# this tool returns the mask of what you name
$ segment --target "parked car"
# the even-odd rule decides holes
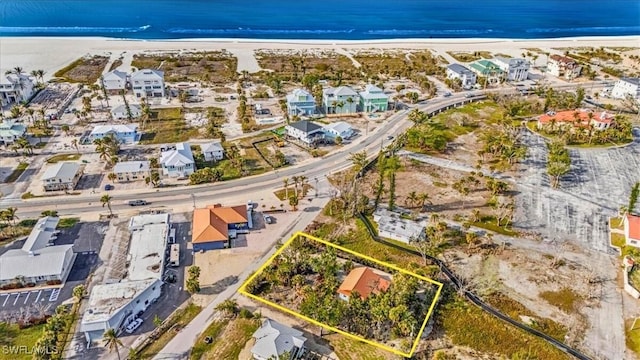
[[[132,200],[127,203],[131,206],[140,206],[147,205],[148,203],[147,201],[143,200]]]
[[[451,92],[447,92],[443,94],[444,97],[448,97],[452,96],[452,93]]]
[[[109,191],[114,189],[114,186],[110,184],[106,184],[104,187],[105,192],[106,191]]]
[[[143,322],[144,321],[140,318],[137,318],[127,326],[125,330],[128,334],[132,334],[135,330],[139,328]]]
[[[273,220],[271,216],[270,215],[264,214],[263,217],[266,224],[272,224]]]

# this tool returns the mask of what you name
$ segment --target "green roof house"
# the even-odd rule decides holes
[[[482,59],[484,60],[479,60],[470,64],[469,66],[472,71],[481,76],[486,77],[503,77],[504,71],[500,69],[500,67],[492,62],[488,60]]]
[[[17,139],[24,137],[27,129],[23,124],[17,123],[13,120],[4,120],[0,125],[0,144],[5,145],[13,144]]]
[[[360,97],[360,106],[363,112],[368,112],[387,111],[389,98],[383,91],[383,90],[371,84],[365,86],[365,91],[359,93]]]

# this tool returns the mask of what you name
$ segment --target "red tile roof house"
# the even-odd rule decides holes
[[[195,209],[193,213],[192,228],[192,243],[194,252],[218,249],[231,248],[231,239],[235,239],[238,233],[247,233],[252,226],[251,215],[252,209],[247,206],[243,205],[228,207],[223,207],[219,204],[207,206],[206,208]]]
[[[626,244],[632,246],[640,248],[640,215],[628,214],[623,220],[625,239],[626,237]]]
[[[597,113],[586,110],[579,109],[577,110],[569,110],[557,112],[549,112],[539,117],[537,125],[538,129],[548,126],[562,127],[569,126],[587,128],[592,125],[594,129],[601,130],[609,128],[614,121],[614,116],[605,112]]]
[[[390,285],[390,281],[380,275],[375,273],[371,268],[365,267],[359,267],[352,270],[346,277],[340,286],[337,292],[340,299],[348,301],[352,293],[356,292],[364,300],[372,293],[377,294],[387,290]]]

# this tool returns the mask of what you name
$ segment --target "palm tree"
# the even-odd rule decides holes
[[[297,206],[299,202],[297,196],[291,196],[289,199],[289,203],[292,208],[292,211],[297,211]]]
[[[115,329],[111,328],[107,330],[106,330],[103,336],[103,339],[105,343],[105,345],[110,352],[116,352],[118,359],[120,360],[119,347],[122,346],[122,342],[118,339]]]
[[[292,176],[293,183],[294,187],[294,193],[297,200],[298,197],[298,186],[300,177],[298,176]]]
[[[110,217],[113,217],[113,214],[111,206],[111,202],[112,198],[107,194],[105,194],[101,197],[100,202],[102,203],[102,207],[107,206],[110,213]]]
[[[78,139],[72,139],[71,144],[76,150],[79,155],[79,148]]]
[[[109,180],[113,182],[114,181],[116,180],[117,176],[115,173],[109,173],[107,177],[108,177]]]
[[[288,186],[290,185],[289,180],[289,178],[285,178],[281,181],[283,181],[283,185],[285,190],[285,198],[287,199],[289,198],[288,191]]]
[[[419,193],[417,196],[417,200],[420,204],[420,209],[423,210],[426,203],[431,203],[429,195],[426,193]]]
[[[415,191],[411,191],[405,200],[405,205],[409,207],[410,206],[414,206],[418,199],[417,194]]]

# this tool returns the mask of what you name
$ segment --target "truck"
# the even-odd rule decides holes
[[[170,248],[169,266],[174,267],[178,267],[179,265],[180,253],[180,249],[179,244],[172,244]]]

